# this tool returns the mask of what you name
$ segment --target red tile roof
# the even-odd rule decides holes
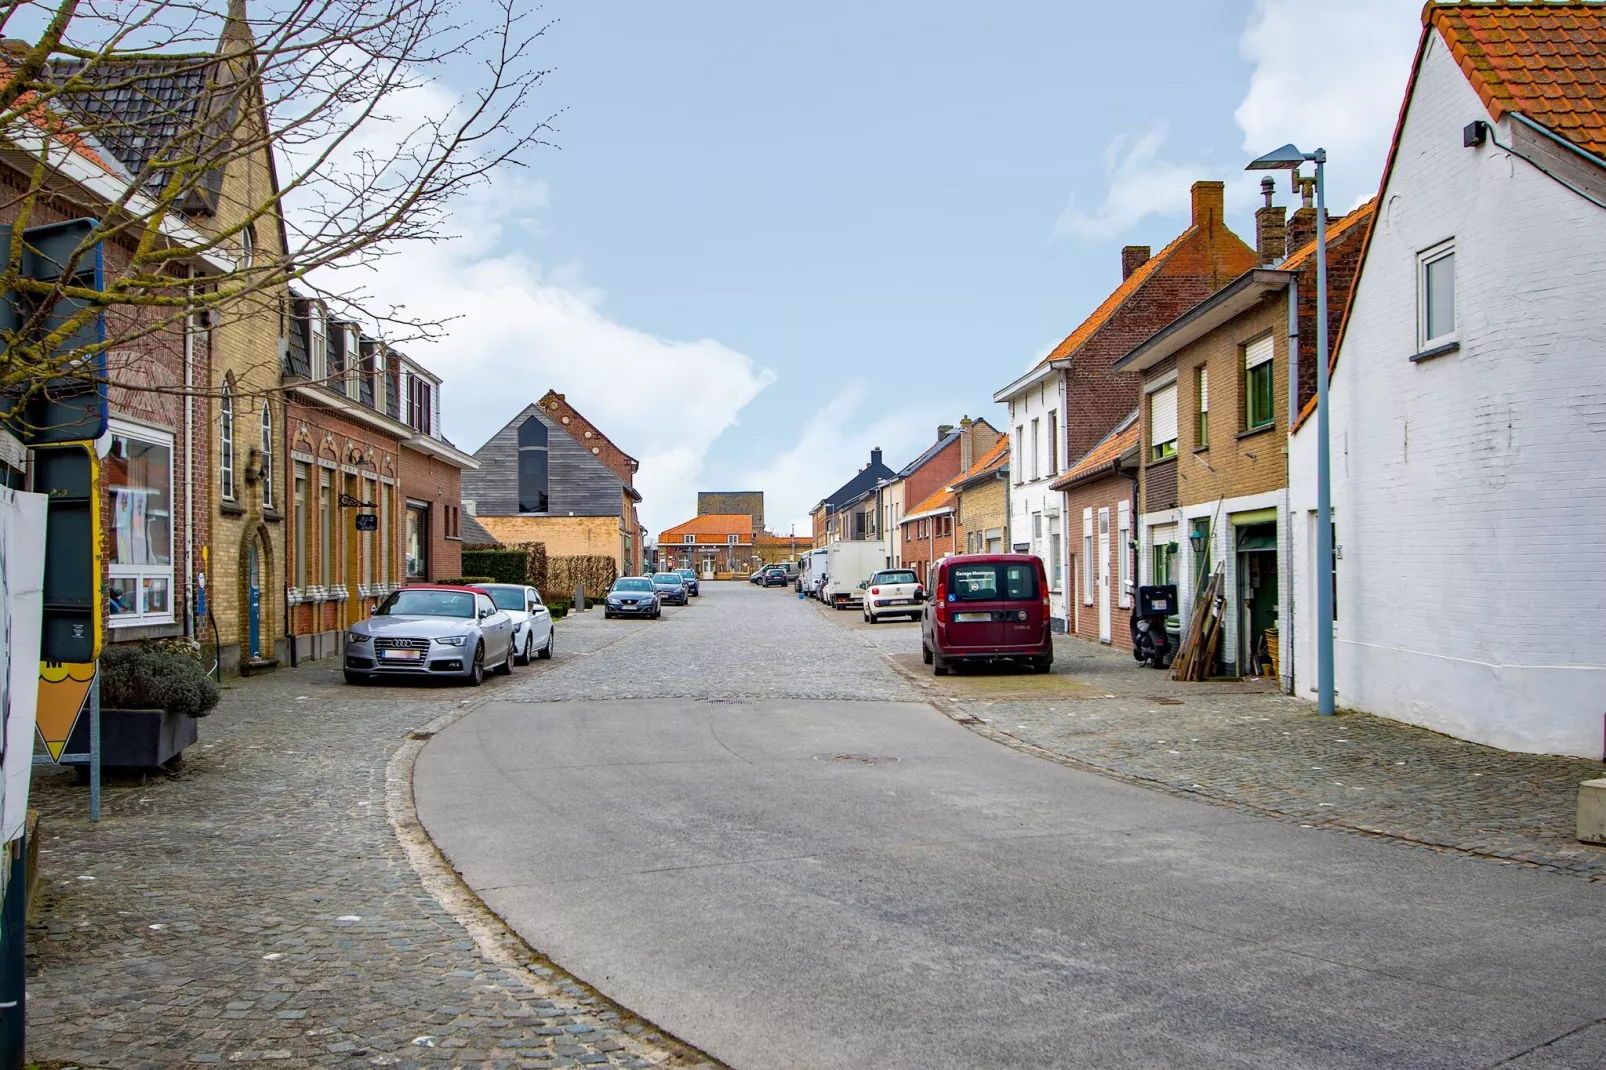
[[[1327,239],[1330,246],[1355,227],[1370,223],[1378,203],[1378,198],[1374,197],[1347,215],[1335,220],[1330,218],[1327,234]],[[1288,257],[1283,263],[1275,265],[1277,269],[1287,271],[1297,270],[1314,258],[1317,250],[1317,242],[1313,239]]]
[[[1423,16],[1425,25],[1438,30],[1469,81],[1495,120],[1516,111],[1595,155],[1606,158],[1606,9],[1597,3],[1561,2],[1529,3],[1506,2],[1467,4],[1428,3]]]
[[[914,508],[908,511],[902,522],[906,522],[912,518],[917,519],[929,514],[953,509],[957,499],[951,489],[945,487],[936,491]]]
[[[686,535],[704,535],[724,537],[732,534],[750,537],[753,533],[753,517],[749,514],[709,514],[696,517],[681,524],[664,530],[660,536],[660,542],[672,538],[679,539]]]
[[[1108,436],[1068,471],[1062,478],[1051,484],[1050,490],[1063,491],[1076,484],[1112,471],[1120,457],[1138,445],[1141,422],[1133,415],[1119,428]]]
[[[1001,436],[995,445],[975,463],[969,471],[961,474],[961,479],[999,469],[1008,462],[1010,441],[1007,436]]]
[[[1159,252],[1133,271],[1092,314],[1058,345],[1038,366],[1066,358],[1082,347],[1142,286],[1145,282],[1159,271],[1176,251],[1194,234],[1195,228],[1190,227]]]

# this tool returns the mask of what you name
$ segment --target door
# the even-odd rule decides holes
[[[1111,582],[1110,555],[1110,509],[1104,508],[1098,512],[1097,567],[1098,584],[1096,597],[1098,605],[1099,635],[1101,643],[1109,643],[1112,639],[1112,628],[1110,590]]]
[[[252,659],[259,659],[261,655],[260,635],[261,631],[260,618],[261,591],[260,558],[257,546],[253,541],[248,554],[248,656]]]

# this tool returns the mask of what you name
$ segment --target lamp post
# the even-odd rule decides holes
[[[1305,162],[1314,162],[1316,183],[1317,287],[1316,338],[1317,396],[1317,512],[1316,557],[1322,565],[1317,575],[1322,577],[1317,586],[1317,678],[1319,715],[1328,716],[1334,714],[1334,554],[1331,512],[1327,282],[1327,216],[1325,208],[1324,170],[1327,157],[1324,148],[1306,154],[1290,143],[1249,163],[1246,170],[1290,170],[1296,176]]]

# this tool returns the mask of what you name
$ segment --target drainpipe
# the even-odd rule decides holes
[[[1293,511],[1291,507],[1288,470],[1291,449],[1285,452],[1285,511],[1287,518],[1284,543],[1288,573],[1286,593],[1288,611],[1285,620],[1279,620],[1280,648],[1287,650],[1289,670],[1286,678],[1281,679],[1284,692],[1290,695],[1296,694],[1294,666],[1296,609],[1296,582],[1294,570],[1294,534]],[[1289,433],[1291,437],[1293,422],[1300,412],[1298,383],[1300,334],[1299,323],[1298,281],[1296,276],[1289,280],[1288,292],[1289,314],[1289,368],[1290,392],[1288,413]]]
[[[1117,466],[1117,472],[1130,481],[1132,486],[1128,538],[1134,545],[1122,549],[1131,556],[1130,574],[1134,588],[1129,597],[1129,634],[1137,619],[1139,611],[1136,588],[1141,585],[1139,568],[1141,563],[1139,548],[1141,544],[1141,515],[1139,511],[1139,469]]]
[[[185,489],[185,635],[193,640],[197,637],[194,558],[194,484],[195,472],[193,462],[194,398],[193,394],[194,324],[194,313],[186,316],[183,346],[184,376],[184,453],[186,472],[184,483]]]

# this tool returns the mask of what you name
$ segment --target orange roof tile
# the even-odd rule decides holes
[[[1156,273],[1182,244],[1195,233],[1196,228],[1190,227],[1159,252],[1133,271],[1094,312],[1055,348],[1037,367],[1066,358],[1084,345],[1148,279]]]
[[[1064,490],[1079,482],[1110,469],[1123,454],[1137,446],[1139,438],[1140,422],[1129,417],[1128,426],[1109,435],[1066,473],[1062,478],[1051,484],[1050,490]]]
[[[1429,3],[1423,12],[1424,24],[1437,29],[1495,121],[1509,112],[1518,112],[1597,156],[1606,157],[1606,9],[1597,3],[1561,2],[1536,3],[1530,2]]]
[[[946,508],[952,508],[956,501],[956,495],[948,488],[944,487],[935,492],[906,514],[905,521],[912,517],[917,518],[925,514],[939,511]]]
[[[733,534],[750,536],[753,532],[753,517],[749,514],[709,514],[696,517],[681,524],[664,530],[659,538],[690,535],[712,535],[725,536]]]
[[[1327,239],[1330,246],[1356,226],[1369,223],[1377,207],[1378,198],[1374,197],[1347,215],[1335,220],[1330,219],[1327,234]],[[1316,256],[1317,244],[1314,239],[1290,255],[1283,263],[1275,265],[1279,270],[1290,271],[1297,270]]]
[[[961,474],[961,478],[996,470],[1008,461],[1010,440],[1007,436],[1001,436],[996,444],[976,462],[968,472]]]

